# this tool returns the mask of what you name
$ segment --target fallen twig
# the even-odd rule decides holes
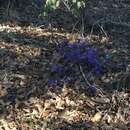
[[[79,65],[79,68],[83,78],[85,81],[85,82],[88,86],[92,86],[87,79],[83,71],[83,69],[81,65]]]

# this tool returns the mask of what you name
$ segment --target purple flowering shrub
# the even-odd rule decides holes
[[[68,40],[64,40],[61,44],[57,46],[56,51],[56,52],[60,58],[59,58],[58,62],[54,63],[51,68],[51,71],[50,78],[48,81],[49,86],[54,87],[64,86],[62,85],[65,84],[72,84],[79,80],[79,75],[76,75],[81,71],[80,75],[81,74],[82,75],[88,86],[88,91],[91,93],[96,93],[96,88],[94,84],[90,84],[87,78],[87,74],[90,73],[94,76],[100,77],[101,76],[109,70],[110,68],[109,64],[111,59],[108,54],[104,52],[101,54],[100,55],[101,51],[100,48],[96,48],[92,46],[88,45],[90,44],[80,42],[80,40],[72,44]],[[112,64],[116,66],[114,68],[119,67],[115,65],[117,64]]]

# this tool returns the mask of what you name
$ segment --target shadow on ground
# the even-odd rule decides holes
[[[48,78],[49,66],[51,59],[52,53],[52,49],[48,48],[47,47],[49,43],[49,38],[32,37],[28,35],[25,34],[15,33],[12,32],[8,33],[5,31],[4,32],[0,32],[0,43],[1,41],[0,50],[0,58],[1,56],[0,63],[0,114],[3,115],[10,113],[10,106],[14,107],[19,104],[19,105],[26,101],[32,97],[42,98],[47,91],[46,83]]]

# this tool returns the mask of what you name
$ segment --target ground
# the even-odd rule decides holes
[[[129,95],[130,89],[130,75],[129,70],[130,56],[128,24],[115,25],[109,31],[103,30],[99,27],[102,32],[100,33],[87,31],[84,37],[84,41],[99,47],[104,51],[109,48],[109,52],[112,54],[116,54],[114,58],[119,63],[125,63],[126,66],[118,72],[111,72],[103,75],[100,81],[95,81],[99,84],[97,93],[94,97],[87,94],[84,89],[84,86],[78,83],[73,86],[63,86],[63,88],[59,90],[50,88],[47,83],[49,77],[51,65],[55,58],[55,48],[58,42],[59,44],[66,37],[72,42],[76,40],[76,38],[80,36],[78,32],[68,30],[68,28],[59,29],[46,24],[42,27],[37,23],[30,23],[30,21],[36,19],[35,17],[28,21],[23,19],[23,15],[15,21],[14,17],[9,20],[2,17],[0,28],[0,102],[0,129],[3,130],[130,130],[130,99]],[[119,23],[114,21],[112,24]],[[30,14],[28,18],[31,18]]]

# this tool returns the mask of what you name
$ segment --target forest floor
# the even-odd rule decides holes
[[[130,60],[129,34],[127,32],[123,35],[119,33],[113,32],[110,35],[104,32],[100,35],[91,33],[86,33],[84,39],[85,41],[97,46],[101,47],[105,50],[110,45],[109,51],[115,54],[116,52],[115,58],[118,62],[122,63],[126,62],[126,66],[116,73],[112,72],[108,73],[101,78],[102,82],[96,81],[100,84],[99,87],[100,88],[95,97],[88,96],[85,91],[82,90],[80,85],[72,86],[65,86],[60,90],[52,90],[47,84],[47,80],[48,80],[53,59],[55,58],[54,53],[56,44],[62,41],[66,37],[72,42],[76,40],[77,37],[80,37],[78,33],[71,33],[67,31],[51,27],[46,27],[42,28],[38,26],[29,25],[25,26],[13,21],[14,22],[1,22],[0,27],[0,96],[0,130],[129,130],[130,128],[130,70],[129,66]],[[118,84],[121,89],[120,91],[117,90]],[[100,87],[104,84],[104,88]]]

